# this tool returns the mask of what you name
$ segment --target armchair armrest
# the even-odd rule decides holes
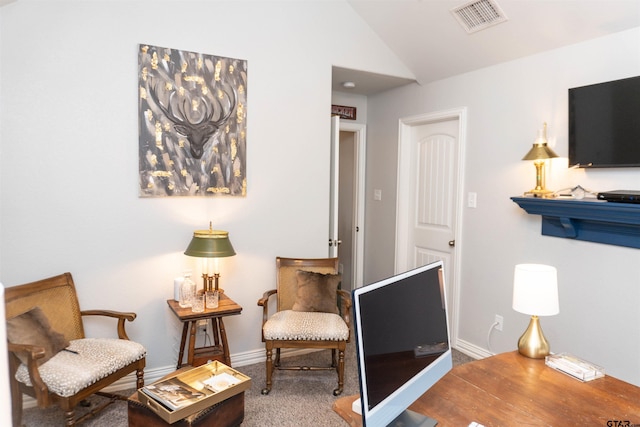
[[[39,373],[38,364],[37,360],[45,357],[45,350],[43,347],[24,344],[17,344],[9,342],[7,344],[10,355],[10,381],[15,382],[15,372],[21,363],[16,354],[22,354],[27,356],[27,367],[31,381],[39,407],[48,407],[51,403],[49,397],[48,388],[42,379]],[[13,390],[14,385],[11,386]]]
[[[259,299],[257,303],[258,306],[265,306],[271,296],[277,293],[277,289],[272,289],[267,291],[263,294],[262,298]]]
[[[118,336],[121,339],[129,340],[125,330],[125,321],[129,321],[132,322],[137,317],[136,313],[130,312],[120,312],[109,310],[84,310],[80,312],[82,316],[99,315],[108,317],[117,318],[118,320],[117,328]]]
[[[268,319],[268,302],[271,296],[276,294],[277,293],[277,289],[273,289],[265,292],[262,297],[258,300],[257,305],[263,307],[263,321],[262,323],[264,327],[264,325]]]

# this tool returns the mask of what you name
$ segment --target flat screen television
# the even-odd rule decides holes
[[[353,290],[354,324],[360,387],[360,402],[364,427],[369,427],[401,425],[405,426],[418,425],[422,426],[435,425],[436,421],[406,409],[441,378],[452,369],[452,354],[450,346],[443,268],[442,262],[438,261]]]
[[[569,133],[568,137],[569,167],[595,168],[618,167],[640,167],[640,76],[569,89]]]

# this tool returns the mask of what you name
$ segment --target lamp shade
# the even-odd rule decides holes
[[[526,155],[521,160],[542,160],[546,159],[555,158],[559,156],[547,145],[547,140],[546,131],[547,125],[545,122],[543,125],[543,129],[538,131],[538,136],[532,147]]]
[[[186,255],[194,257],[209,258],[219,258],[232,256],[236,254],[228,236],[228,232],[219,230],[214,230],[210,228],[209,230],[195,230],[191,241],[184,253]]]
[[[529,151],[521,160],[540,160],[544,159],[555,158],[559,156],[548,146],[546,142],[542,143],[543,144],[534,143],[532,148]]]
[[[512,306],[514,310],[525,314],[539,316],[547,316],[554,315],[559,313],[559,306],[557,280],[557,272],[556,268],[551,266],[538,264],[519,264],[515,266],[513,293],[513,301]]]

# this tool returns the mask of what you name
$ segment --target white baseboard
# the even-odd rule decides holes
[[[494,355],[494,353],[490,352],[483,348],[477,346],[466,341],[458,339],[454,348],[459,351],[475,359],[481,359],[489,357]]]
[[[266,358],[265,349],[261,347],[261,349],[252,350],[240,353],[232,354],[231,357],[232,366],[237,367],[244,366],[259,363],[265,362]]]
[[[247,352],[231,355],[231,359],[233,367],[239,367],[259,363],[264,363],[266,359],[266,356],[264,348],[261,349],[253,350]],[[315,352],[323,349],[282,349],[281,353],[281,357],[290,357]]]

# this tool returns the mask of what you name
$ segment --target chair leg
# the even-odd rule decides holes
[[[8,357],[9,378],[12,407],[12,427],[20,427],[22,424],[22,416],[23,396],[18,382],[15,378],[16,372],[21,362],[19,360],[13,353],[9,352]]]
[[[266,387],[260,392],[264,395],[267,395],[271,390],[272,384],[273,362],[273,349],[268,343],[266,346]]]
[[[140,369],[136,370],[136,388],[139,389],[143,387],[144,387],[144,371],[143,369]]]
[[[18,427],[22,426],[22,415],[23,397],[16,380],[12,379],[11,382],[12,406],[12,417],[13,427]]]
[[[76,422],[75,417],[75,411],[73,408],[69,410],[64,412],[65,424],[65,426],[70,427],[71,427],[75,426]]]
[[[280,362],[281,350],[282,349],[278,348],[276,350],[276,355],[273,366],[274,366],[274,368],[280,367]]]
[[[342,393],[344,386],[344,376],[345,354],[345,349],[340,348],[338,352],[338,364],[337,368],[338,378],[338,388],[333,390],[333,395],[336,396],[340,395]]]

